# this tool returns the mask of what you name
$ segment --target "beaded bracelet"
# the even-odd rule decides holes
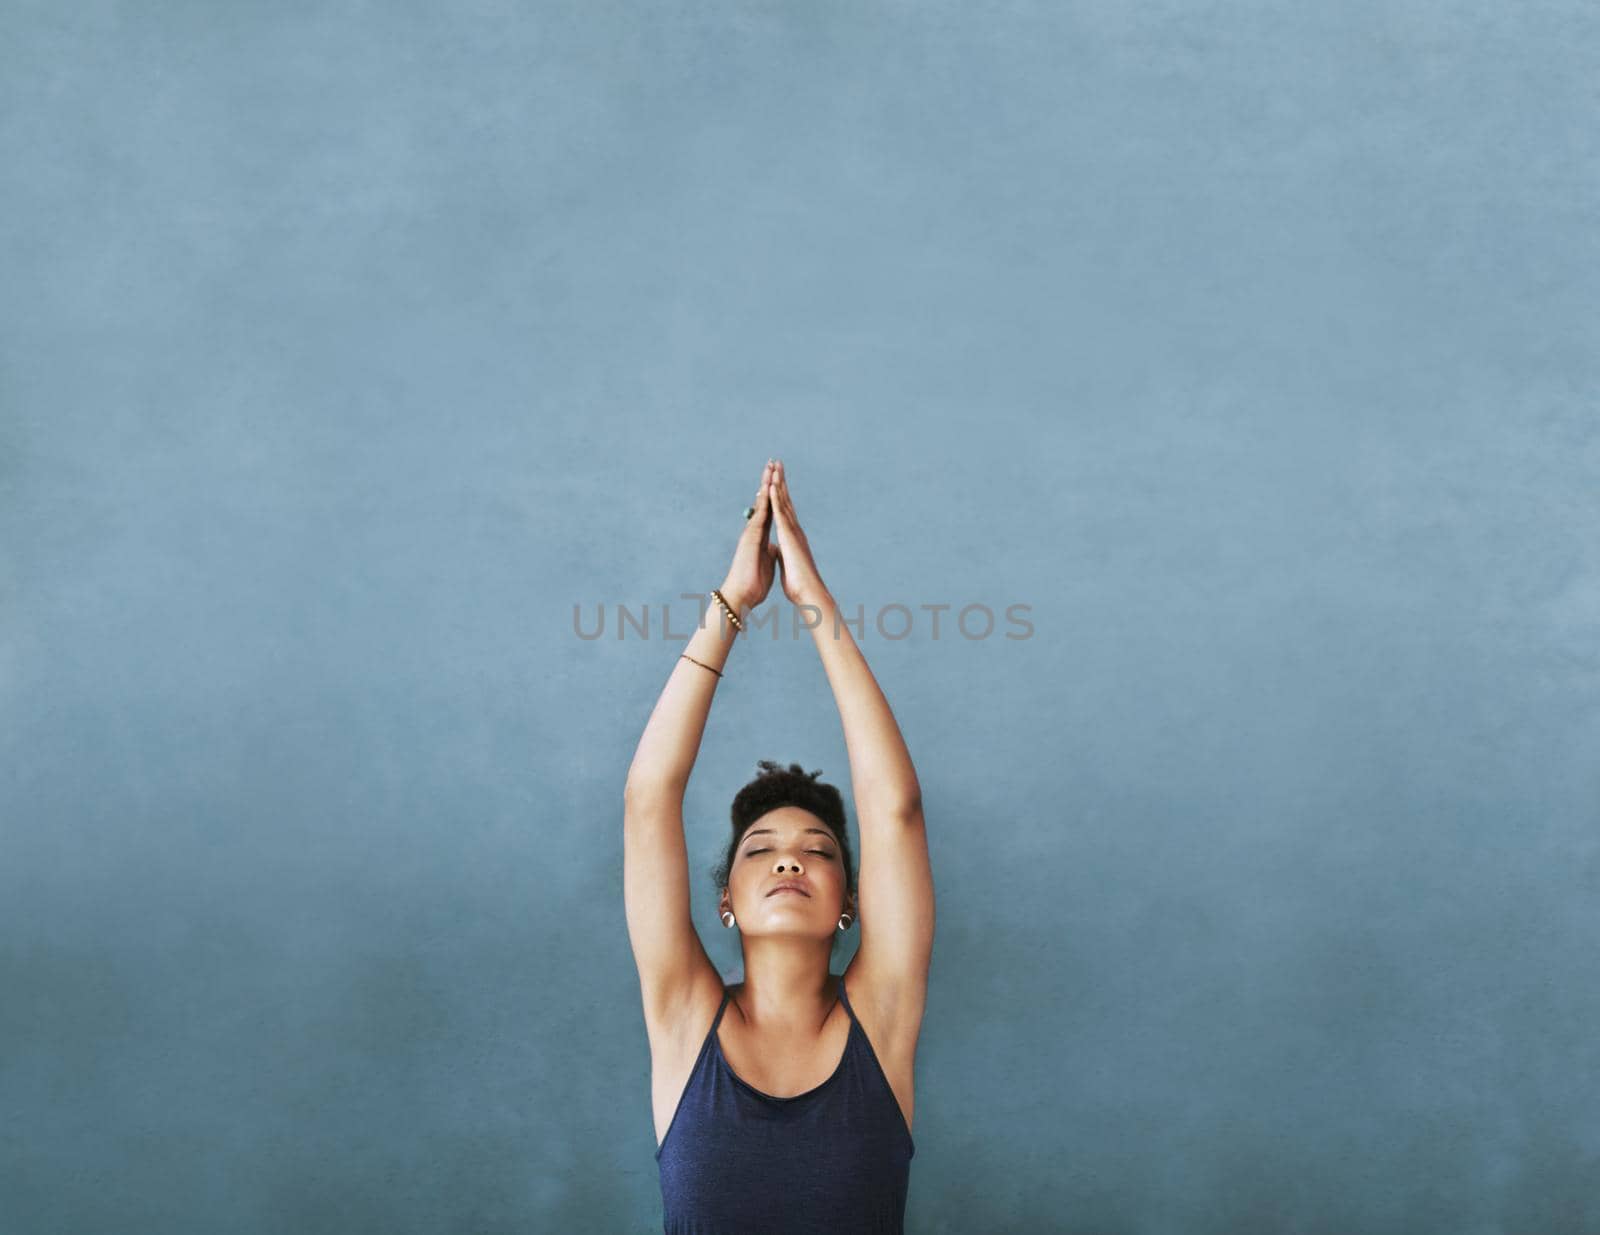
[[[743,628],[742,622],[718,589],[712,589],[710,595],[715,598],[726,614],[730,622],[734,627],[736,631],[742,632]]]

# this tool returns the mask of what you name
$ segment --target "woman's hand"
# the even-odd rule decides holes
[[[770,502],[778,535],[778,543],[770,548],[782,570],[782,586],[785,594],[794,605],[817,605],[828,594],[818,572],[807,540],[799,525],[789,493],[783,466],[780,459],[770,469],[767,480]]]
[[[751,515],[736,547],[733,561],[720,591],[737,613],[753,608],[766,599],[775,575],[775,549],[768,541],[772,507],[769,481],[773,471],[773,461],[769,460],[766,465]]]

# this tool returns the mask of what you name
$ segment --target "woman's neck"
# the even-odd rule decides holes
[[[798,951],[790,941],[777,947],[761,948],[746,944],[744,981],[731,992],[746,1022],[752,1025],[777,1031],[814,1032],[826,1019],[837,997],[839,978],[828,971],[829,952]]]

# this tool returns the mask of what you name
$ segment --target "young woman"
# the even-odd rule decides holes
[[[639,973],[652,1065],[652,1101],[667,1235],[768,1235],[820,1231],[849,1235],[902,1231],[913,1138],[913,1073],[934,933],[935,902],[918,779],[891,709],[824,585],[797,519],[780,461],[769,461],[717,601],[678,659],[639,741],[625,789],[624,883],[627,925]],[[744,981],[725,987],[692,922],[682,802],[713,696],[747,613],[765,599],[777,569],[788,600],[821,618],[811,630],[842,719],[861,846],[860,873],[852,875],[842,796],[800,768],[761,760],[762,773],[734,797],[730,845],[718,873],[721,923],[740,932]],[[862,932],[858,949],[842,975],[829,972],[833,946],[853,924]]]

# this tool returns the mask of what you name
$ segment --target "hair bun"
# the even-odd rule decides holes
[[[818,769],[808,773],[799,762],[791,762],[785,770],[777,761],[769,759],[760,759],[757,765],[763,775],[778,774],[784,772],[807,777],[812,780],[816,780],[821,776],[823,769]]]

